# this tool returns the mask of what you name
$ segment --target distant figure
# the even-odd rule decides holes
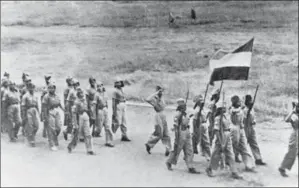
[[[171,12],[169,12],[169,24],[168,22],[169,26],[172,26],[174,24],[175,20],[175,19]]]
[[[193,23],[197,22],[196,21],[196,13],[194,9],[192,7],[191,9],[191,18]]]

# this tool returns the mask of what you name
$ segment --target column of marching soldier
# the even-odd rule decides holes
[[[56,151],[59,144],[58,137],[61,131],[62,123],[59,108],[64,111],[64,124],[66,128],[63,132],[64,139],[68,141],[68,135],[72,134],[72,139],[67,147],[69,154],[76,147],[78,140],[85,142],[87,154],[94,155],[92,137],[99,137],[104,126],[106,147],[113,147],[113,135],[120,127],[122,136],[121,141],[130,141],[127,135],[126,118],[126,100],[123,90],[124,82],[118,78],[114,83],[115,89],[112,96],[112,122],[110,127],[109,123],[107,98],[103,84],[98,84],[94,77],[89,78],[90,87],[84,92],[77,79],[69,77],[66,79],[67,87],[64,91],[64,105],[62,105],[59,97],[56,93],[56,86],[50,75],[45,77],[46,85],[43,89],[40,100],[35,93],[35,87],[28,74],[23,73],[22,77],[23,83],[18,86],[9,79],[9,74],[5,73],[1,83],[1,133],[7,133],[11,142],[17,142],[20,127],[22,127],[22,133],[28,140],[30,146],[35,148],[35,136],[39,127],[40,120],[44,123],[42,136],[48,139],[50,149]],[[207,112],[203,111],[204,101],[202,95],[198,95],[193,98],[195,113],[190,115],[187,114],[186,100],[181,98],[177,100],[177,107],[172,130],[175,132],[174,147],[172,148],[166,117],[164,113],[165,105],[163,94],[164,88],[158,85],[155,92],[145,100],[155,108],[155,123],[154,131],[145,145],[147,153],[151,154],[151,150],[160,139],[166,148],[165,155],[169,157],[166,163],[168,170],[172,170],[172,165],[176,165],[182,149],[184,153],[184,159],[190,173],[201,173],[193,167],[193,156],[198,153],[198,145],[200,146],[202,154],[208,161],[206,172],[210,177],[214,177],[213,170],[228,166],[234,179],[243,179],[237,172],[235,163],[244,163],[246,172],[256,172],[255,165],[265,165],[262,159],[256,136],[254,112],[252,108],[253,103],[251,95],[246,95],[243,101],[236,95],[231,98],[231,106],[227,107],[225,103],[220,100],[220,89],[213,90]],[[298,121],[299,107],[298,102],[293,102],[293,108],[284,121],[291,123],[293,130],[290,138],[288,151],[284,158],[282,163],[278,170],[282,176],[287,177],[286,169],[291,169],[298,154]],[[189,121],[193,115],[193,134],[190,133]],[[248,148],[248,142],[255,160],[255,164]],[[38,104],[41,100],[41,110]],[[238,158],[241,154],[242,161]]]

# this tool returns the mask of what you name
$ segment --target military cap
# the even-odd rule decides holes
[[[32,83],[28,83],[27,88],[30,89],[34,89],[35,87],[36,86]]]
[[[46,82],[47,81],[48,82],[51,78],[51,76],[50,75],[45,75],[44,77]]]
[[[203,100],[204,100],[202,95],[200,94],[198,95],[196,95],[193,100],[194,103],[198,103],[201,102],[202,104]]]
[[[24,73],[23,72],[22,77],[23,80],[27,78],[28,76],[29,78],[29,74],[28,73]]]
[[[180,99],[176,99],[178,100],[176,101],[178,106],[183,105],[187,104],[186,103],[184,99],[182,98],[178,98]]]
[[[77,85],[76,84],[80,85],[80,83],[77,79],[73,78],[75,79],[72,79],[73,83],[73,85]]]
[[[157,85],[156,88],[157,92],[159,90],[164,90],[164,89],[161,85]]]
[[[56,83],[53,81],[51,81],[48,86],[48,89],[52,88],[56,89]]]
[[[4,73],[4,77],[8,77],[7,78],[11,75],[9,73],[5,72]]]
[[[226,102],[220,101],[216,104],[217,108],[217,109],[222,108],[226,108]]]
[[[124,87],[124,83],[122,79],[119,78],[121,77],[118,77],[115,79],[114,86],[117,86]]]
[[[89,82],[96,81],[96,80],[92,75],[89,79]]]
[[[231,97],[231,100],[232,104],[236,104],[240,102],[240,98],[236,95],[235,95]]]
[[[212,91],[212,95],[219,95],[220,94],[220,90],[219,89],[215,89]]]

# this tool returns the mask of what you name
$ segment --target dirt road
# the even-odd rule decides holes
[[[294,166],[291,172],[289,172],[290,178],[285,178],[281,177],[277,170],[287,148],[287,143],[290,129],[266,129],[266,126],[258,125],[258,134],[261,145],[261,149],[264,160],[268,163],[268,167],[257,167],[258,174],[243,173],[244,165],[237,166],[245,179],[240,181],[230,179],[229,174],[225,171],[219,171],[216,178],[209,178],[204,172],[207,162],[201,155],[196,155],[194,158],[196,168],[203,172],[201,175],[194,175],[188,174],[183,158],[182,152],[178,165],[174,167],[174,171],[170,172],[166,169],[165,164],[166,159],[163,146],[160,142],[152,151],[152,155],[148,155],[145,149],[144,145],[153,129],[153,109],[139,106],[128,106],[128,117],[129,121],[128,130],[128,134],[133,141],[129,143],[120,142],[120,132],[117,132],[114,136],[116,148],[108,148],[104,147],[104,137],[94,139],[94,146],[97,156],[86,156],[85,149],[83,142],[79,144],[72,154],[68,153],[66,147],[68,143],[60,136],[60,150],[56,152],[51,152],[48,148],[47,141],[41,137],[42,124],[40,127],[37,138],[37,148],[29,148],[24,139],[21,135],[19,142],[14,144],[8,142],[7,134],[1,137],[1,186],[68,186],[72,187],[89,186],[177,186],[259,186],[298,186],[298,161]],[[172,123],[173,110],[167,110],[167,119],[170,127]],[[173,132],[171,134],[172,140],[174,137]]]

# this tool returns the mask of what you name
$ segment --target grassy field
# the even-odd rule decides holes
[[[298,99],[298,1],[212,1],[192,2],[184,1],[168,2],[164,1],[142,2],[99,1],[95,2],[60,2],[56,1],[42,2],[1,2],[1,74],[6,70],[10,71],[13,78],[20,80],[22,70],[29,72],[38,84],[43,85],[42,77],[46,73],[51,73],[58,82],[61,90],[64,86],[64,80],[67,75],[73,75],[85,84],[91,74],[108,85],[112,85],[114,77],[119,75],[125,79],[128,86],[126,90],[129,98],[133,100],[141,100],[153,91],[155,84],[163,84],[166,88],[166,98],[169,103],[173,103],[174,99],[185,95],[188,83],[190,87],[191,97],[199,93],[203,93],[209,78],[209,59],[217,49],[222,48],[228,50],[232,50],[248,41],[251,37],[255,37],[252,64],[249,81],[226,81],[224,85],[226,100],[230,101],[230,96],[236,93],[242,96],[248,93],[254,94],[255,85],[260,84],[256,105],[260,121],[268,120],[283,116],[290,107],[291,99]],[[168,14],[171,10],[177,19],[175,28],[168,28]],[[189,16],[191,6],[197,11],[197,20],[193,25]],[[209,92],[214,88],[210,87]]]

